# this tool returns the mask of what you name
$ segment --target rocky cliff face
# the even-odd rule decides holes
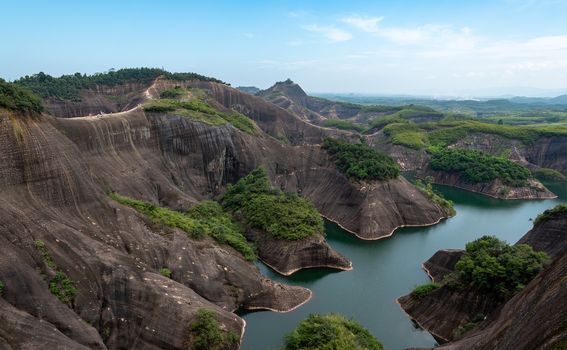
[[[176,179],[163,168],[176,167],[160,156],[162,144],[155,143],[147,121],[142,125],[114,119],[62,120],[43,117],[35,120],[1,118],[0,189],[3,198],[0,208],[0,238],[3,249],[0,261],[0,278],[6,286],[1,306],[3,310],[0,330],[4,344],[12,348],[33,347],[40,342],[43,347],[54,348],[67,344],[71,348],[185,348],[188,340],[190,325],[200,307],[213,310],[224,329],[242,333],[245,322],[230,312],[237,308],[266,309],[285,311],[298,306],[311,296],[305,288],[284,286],[264,278],[253,264],[247,262],[229,247],[219,245],[209,239],[194,241],[181,232],[154,227],[133,210],[116,204],[105,195],[105,191],[112,188],[158,202],[170,199],[173,204],[182,207],[195,200],[201,191],[174,191]],[[47,281],[57,272],[35,246],[38,239],[43,242],[58,271],[64,272],[75,284],[79,293],[68,308],[51,293]],[[164,266],[173,270],[173,279],[167,279],[156,272]],[[25,337],[26,332],[38,334],[38,337]],[[138,111],[131,118],[145,117]]]
[[[567,343],[567,322],[563,311],[567,309],[567,289],[565,285],[565,277],[567,273],[567,255],[563,254],[559,257],[545,270],[539,274],[518,294],[511,299],[499,310],[495,312],[477,328],[466,335],[462,340],[447,344],[435,349],[458,350],[469,350],[492,349],[496,350],[519,349],[563,349]]]
[[[373,239],[389,235],[398,226],[431,224],[446,216],[445,211],[430,201],[403,178],[383,183],[353,184],[337,170],[327,154],[318,144],[322,138],[336,132],[310,125],[278,107],[220,84],[188,82],[187,86],[206,91],[211,103],[220,108],[234,108],[248,113],[266,133],[247,135],[228,125],[214,127],[174,115],[144,113],[141,107],[109,115],[65,119],[42,116],[34,119],[1,114],[0,121],[0,242],[3,248],[0,260],[0,280],[7,286],[1,301],[0,344],[7,348],[67,346],[71,348],[160,348],[179,349],[187,347],[190,326],[200,308],[212,309],[223,329],[242,333],[245,322],[230,312],[239,308],[287,311],[307,301],[311,294],[307,289],[283,285],[264,278],[253,264],[247,262],[233,249],[209,239],[193,240],[181,231],[157,227],[132,209],[113,202],[106,194],[109,190],[183,211],[198,201],[223,194],[226,184],[234,182],[260,165],[266,168],[274,184],[312,199],[323,214],[364,238]],[[294,247],[279,245],[288,252],[269,264],[288,274],[298,268],[324,265],[346,269],[350,267],[348,260],[333,251],[319,238]],[[75,283],[78,293],[68,307],[52,294],[48,283],[59,272],[65,273]],[[151,98],[169,84],[163,81],[144,90],[143,99]],[[50,264],[35,245],[40,239],[54,264]],[[172,280],[157,273],[163,266],[173,271]],[[275,139],[281,132],[289,138],[290,146]],[[269,242],[262,246],[269,255],[274,249]],[[77,113],[75,107],[68,109],[68,117]]]
[[[246,234],[247,238],[255,244],[258,250],[258,253],[263,262],[282,275],[289,275],[303,268],[328,267],[343,270],[348,270],[352,269],[352,263],[346,258],[332,249],[325,241],[323,236],[318,234],[299,241],[291,241],[283,239],[279,239],[259,230],[249,229]]]
[[[553,348],[551,344],[558,344],[567,340],[567,325],[563,317],[552,310],[563,310],[567,307],[566,290],[564,280],[567,273],[567,242],[565,238],[567,230],[567,214],[562,213],[535,225],[517,244],[530,244],[536,250],[543,250],[554,259],[551,265],[537,275],[523,290],[508,301],[500,299],[496,296],[472,291],[454,291],[444,286],[419,299],[411,294],[397,299],[404,310],[422,326],[436,336],[441,342],[462,338],[461,328],[467,323],[474,319],[477,314],[483,315],[487,318],[471,331],[465,334],[463,339],[442,347],[448,349],[528,349]],[[442,276],[451,271],[463,251],[439,251],[423,265],[434,281],[439,281]]]

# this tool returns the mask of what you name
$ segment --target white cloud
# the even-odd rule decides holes
[[[308,12],[301,10],[297,11],[292,11],[288,12],[288,16],[294,18],[302,17],[308,14],[306,13]]]
[[[382,17],[367,17],[354,16],[348,17],[342,19],[341,21],[350,25],[362,31],[372,33],[378,32],[378,23],[385,19]]]
[[[310,25],[302,26],[303,29],[312,32],[320,34],[332,42],[338,42],[347,41],[352,39],[351,33],[333,26],[322,26],[315,24]]]

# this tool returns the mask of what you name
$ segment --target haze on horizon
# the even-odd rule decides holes
[[[23,0],[4,4],[0,31],[4,33],[2,54],[0,58],[0,77],[10,80],[42,71],[55,76],[77,72],[92,73],[127,67],[162,67],[170,71],[191,71],[216,77],[234,85],[251,85],[265,88],[289,77],[310,92],[345,92],[375,94],[498,96],[503,95],[553,96],[567,92],[567,27],[564,16],[567,11],[567,0],[504,0],[467,2],[461,1],[320,1],[248,1],[240,2],[218,1],[172,1],[165,4],[145,0],[116,3],[109,1],[90,3],[63,1],[48,2]]]

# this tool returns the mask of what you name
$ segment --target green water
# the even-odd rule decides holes
[[[268,277],[285,283],[307,287],[313,291],[313,298],[306,304],[291,313],[258,312],[242,314],[247,323],[245,336],[241,349],[248,350],[280,349],[284,335],[289,332],[310,313],[322,313],[337,312],[354,318],[367,328],[382,342],[386,349],[403,349],[409,347],[424,347],[433,346],[437,343],[429,333],[415,327],[411,321],[395,301],[397,297],[407,294],[417,285],[429,281],[420,265],[438,250],[445,248],[463,248],[466,243],[485,234],[492,234],[511,243],[515,242],[533,226],[530,220],[546,209],[567,201],[567,184],[546,184],[559,198],[554,200],[534,201],[506,201],[494,199],[453,188],[437,186],[437,190],[455,203],[457,216],[430,227],[400,229],[390,238],[372,242],[358,240],[332,223],[326,223],[327,239],[331,246],[352,260],[354,267],[353,271],[337,272],[327,269],[313,269],[301,271],[289,277],[282,277],[260,263],[259,268]]]

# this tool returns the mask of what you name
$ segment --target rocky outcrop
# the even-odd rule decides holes
[[[343,270],[348,270],[352,269],[352,263],[346,258],[332,249],[326,242],[323,236],[318,234],[297,241],[293,241],[277,238],[266,232],[255,229],[249,229],[246,233],[247,238],[254,243],[258,250],[258,253],[263,262],[282,275],[290,275],[298,270],[306,268],[325,267]]]
[[[528,179],[526,185],[521,187],[514,187],[504,184],[501,180],[497,179],[493,181],[485,183],[470,183],[462,180],[459,174],[433,170],[428,167],[416,175],[421,178],[432,177],[434,183],[460,188],[469,191],[478,193],[495,198],[502,199],[550,199],[558,197],[550,191],[540,182],[533,178]]]
[[[567,147],[567,136],[544,136],[546,137],[541,137],[530,147],[526,151],[526,158],[529,162],[545,168],[551,168],[560,171],[562,174],[567,176],[567,155],[565,151]]]
[[[536,250],[544,251],[555,260],[551,265],[541,272],[519,293],[508,301],[494,295],[473,290],[453,290],[445,285],[420,298],[411,293],[398,299],[399,304],[419,325],[433,334],[439,341],[444,342],[458,339],[466,334],[462,340],[442,348],[453,349],[528,349],[543,348],[567,338],[567,325],[563,318],[555,316],[553,309],[562,310],[566,308],[564,279],[567,272],[567,242],[565,238],[567,230],[567,213],[560,213],[536,224],[517,244],[530,244]],[[457,250],[441,250],[424,263],[424,267],[435,282],[439,282],[441,277],[452,271],[462,252]],[[482,316],[486,319],[479,323],[472,332],[465,333],[466,324],[474,320],[476,324],[483,319],[478,316]]]
[[[563,213],[558,213],[540,221],[518,241],[518,244],[527,244],[533,247],[534,250],[546,252],[551,258],[555,258],[567,254],[567,216]]]
[[[567,321],[563,311],[567,309],[567,289],[565,285],[565,277],[567,273],[567,255],[562,254],[547,268],[535,277],[524,289],[505,304],[501,309],[496,311],[485,321],[459,341],[446,344],[435,349],[454,350],[471,350],[492,349],[497,350],[520,349],[563,349],[567,343]]]
[[[175,173],[176,166],[192,168],[181,160],[177,163],[162,156],[171,145],[157,142],[160,132],[150,124],[143,113],[138,110],[121,117],[86,119],[20,119],[2,118],[0,132],[0,242],[3,248],[0,260],[0,279],[6,286],[3,298],[10,306],[4,304],[0,329],[3,344],[11,348],[33,347],[43,336],[46,347],[52,337],[70,348],[185,348],[190,326],[200,308],[212,309],[224,329],[242,333],[245,322],[230,312],[238,308],[265,309],[285,311],[295,308],[310,298],[310,292],[304,288],[287,286],[265,279],[256,267],[228,246],[221,246],[209,239],[194,241],[182,232],[155,227],[133,210],[113,203],[104,193],[112,188],[137,197],[184,208],[204,196],[222,176],[208,178],[203,169],[203,152],[195,155],[201,177],[193,183],[180,172]],[[69,308],[51,294],[47,280],[54,272],[34,246],[35,240],[42,240],[58,268],[73,281],[79,293]],[[26,330],[12,330],[20,325],[29,325],[36,338],[17,338]],[[166,266],[173,271],[173,281],[155,272]],[[183,192],[180,187],[198,183],[208,185],[192,187]],[[185,161],[191,162],[191,157],[185,153]],[[209,164],[212,173],[214,163]]]
[[[445,276],[454,271],[455,266],[464,253],[464,250],[456,249],[444,249],[438,251],[422,265],[423,269],[425,270],[432,281],[438,283],[442,281]]]

